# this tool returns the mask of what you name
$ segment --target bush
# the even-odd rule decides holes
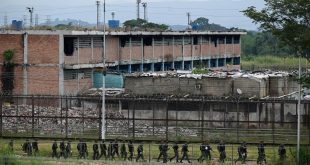
[[[195,74],[207,74],[209,71],[205,69],[197,68],[193,70],[192,73]]]
[[[5,61],[10,62],[12,59],[14,55],[14,51],[10,49],[7,50],[3,52],[5,53],[3,53]]]

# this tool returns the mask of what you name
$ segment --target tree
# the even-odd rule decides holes
[[[293,50],[289,46],[285,45],[279,41],[280,40],[269,32],[264,32],[248,31],[246,35],[243,35],[241,40],[242,42],[241,47],[242,45],[242,55],[245,56],[255,56],[266,55],[285,56],[289,56],[293,54]]]
[[[244,14],[253,20],[254,23],[260,24],[260,28],[265,31],[269,31],[283,42],[293,48],[297,51],[304,57],[310,60],[310,59],[307,55],[310,51],[310,0],[265,0],[266,4],[265,8],[259,11],[254,7],[252,6],[243,11]]]
[[[244,14],[253,20],[254,23],[260,24],[260,29],[270,32],[279,38],[283,42],[296,50],[303,57],[310,61],[310,57],[308,55],[310,52],[310,0],[265,0],[267,6],[260,11],[252,6],[243,11]],[[309,87],[310,81],[309,74],[304,74],[299,81],[305,87]]]
[[[191,23],[191,24],[193,28],[193,29],[198,30],[204,31],[207,30],[226,30],[228,29],[222,26],[217,24],[212,24],[214,23],[210,24],[209,22],[209,19],[208,19],[204,17],[200,17],[198,18]]]
[[[131,20],[128,20],[123,23],[124,27],[127,28],[141,28],[149,30],[155,30],[164,31],[168,29],[169,27],[168,25],[162,24],[158,24],[150,22],[145,21],[147,20],[141,19],[135,19]]]

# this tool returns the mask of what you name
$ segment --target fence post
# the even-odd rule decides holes
[[[308,136],[309,144],[310,146],[310,111],[309,104],[310,103],[306,104],[307,106],[308,118],[307,122],[308,121],[307,125],[308,123],[308,132],[309,136],[308,134],[309,138]]]
[[[201,121],[202,119],[201,124],[201,141],[205,140],[204,139],[204,98],[202,98],[201,107],[200,106],[201,110],[201,115],[202,113]]]
[[[152,104],[152,124],[153,128],[152,126],[152,133],[154,137],[155,134],[155,119],[154,121],[155,115],[155,106],[154,108],[155,104],[153,100],[151,106]]]
[[[233,165],[234,163],[234,155],[233,157],[234,153],[234,149],[233,144],[231,144],[232,151],[231,160]]]
[[[4,136],[3,135],[3,131],[2,133],[3,127],[3,112],[2,108],[3,104],[3,100],[4,99],[0,98],[0,137]]]
[[[34,97],[32,94],[31,100],[32,98],[31,102],[32,106],[32,135],[31,135],[33,139],[34,135]]]
[[[169,102],[168,101],[168,97],[166,100],[166,108],[165,106],[166,110],[166,141],[168,141],[168,128],[169,122],[168,124],[169,120],[168,118],[169,118],[168,114],[169,116],[168,110],[168,106]]]
[[[179,102],[180,101],[176,100],[176,121],[175,132],[176,136],[175,134],[176,138],[174,139],[179,139],[177,138],[178,136],[178,108],[179,110],[178,106]]]
[[[237,141],[239,144],[239,126],[240,128],[239,121],[240,118],[239,113],[240,115],[239,108],[239,99],[238,97],[237,104]]]
[[[151,146],[149,142],[149,155],[148,153],[149,158],[149,162],[151,162],[150,151]]]
[[[136,102],[134,98],[133,103],[133,115],[132,113],[133,127],[132,132],[133,140],[135,140],[135,106]]]
[[[272,106],[272,132],[273,144],[275,144],[275,103],[273,99]]]
[[[98,134],[99,139],[102,139],[101,134],[102,120],[102,112],[100,107],[98,106],[97,105],[98,109],[98,115],[99,113],[98,120],[99,120],[98,123],[99,123]],[[98,98],[98,103],[99,105],[101,100],[99,99],[102,99],[98,97],[97,100]]]
[[[62,106],[63,108],[62,101],[62,96],[60,96],[60,113],[61,127],[61,134],[63,134],[63,109]],[[40,112],[40,111],[39,110],[39,112]]]
[[[66,119],[65,117],[66,122],[65,133],[65,137],[68,138],[68,108],[69,110],[68,105],[68,97],[66,97]],[[71,102],[71,101],[70,100],[70,102]]]
[[[128,100],[127,101],[128,106],[127,109],[127,123],[128,121],[127,128],[127,136],[129,139],[130,135],[130,130],[129,132],[130,124],[130,104]]]

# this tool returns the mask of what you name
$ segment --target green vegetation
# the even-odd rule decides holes
[[[168,25],[162,24],[158,24],[146,21],[147,20],[141,19],[131,19],[133,20],[128,20],[123,23],[124,27],[127,28],[141,28],[147,30],[155,30],[164,31],[168,29],[169,27]]]
[[[220,25],[212,23],[212,24],[209,23],[209,19],[203,17],[199,17],[190,24],[197,30],[204,31],[209,31],[207,30],[213,31],[217,31],[226,30],[228,29]]]
[[[207,69],[201,68],[197,68],[193,69],[192,73],[195,74],[207,74],[209,71]]]
[[[266,56],[246,56],[242,57],[241,62],[241,68],[244,70],[262,70],[266,69],[279,70],[294,70],[298,69],[299,59],[300,58],[288,56],[284,56],[280,57],[281,56],[274,56],[268,55]],[[303,68],[308,68],[309,65],[310,67],[310,63],[306,60],[302,60],[302,64],[301,62]]]
[[[12,59],[14,55],[14,50],[8,49],[9,50],[5,50],[3,54],[5,62],[6,61],[7,62],[11,62]]]
[[[14,50],[8,49],[3,52],[4,62],[4,64],[2,68],[1,78],[2,88],[1,87],[3,93],[10,94],[8,95],[12,94],[13,88],[14,90],[14,69],[15,65],[12,61],[14,54]]]
[[[266,4],[266,7],[259,11],[253,6],[249,7],[243,11],[245,15],[252,19],[254,23],[260,24],[260,28],[265,31],[271,32],[274,35],[281,41],[287,45],[293,48],[303,57],[310,61],[310,56],[307,55],[310,53],[310,22],[309,24],[310,17],[309,12],[310,8],[310,4],[309,0],[276,0],[278,1],[265,0]],[[305,74],[301,76],[303,77],[298,81],[304,86],[309,86],[310,82],[310,73]]]
[[[275,1],[265,0],[266,4],[265,8],[259,11],[254,7],[252,6],[243,11],[245,15],[252,19],[254,23],[260,24],[260,27],[262,30],[270,32],[277,37],[283,42],[301,53],[305,58],[310,51],[310,26],[309,22],[310,18],[309,12],[310,8],[310,2],[307,0],[279,0]]]
[[[259,56],[264,55],[285,56],[290,56],[296,54],[293,49],[286,45],[285,45],[279,41],[279,39],[275,37],[275,36],[268,32],[260,32],[250,31],[246,33],[248,34],[242,36],[241,40],[242,44],[241,43],[242,49],[242,56]]]

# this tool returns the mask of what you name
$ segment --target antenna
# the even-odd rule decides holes
[[[33,12],[34,8],[32,7],[28,7],[26,8],[30,14],[30,27],[32,27],[33,19]]]
[[[112,20],[116,19],[115,18],[115,12],[113,12],[111,13],[112,17]]]
[[[50,26],[51,22],[51,16],[50,15],[46,15],[46,26]]]
[[[190,12],[187,12],[188,21],[188,25],[190,25],[191,21],[189,20],[191,19],[190,16],[191,16]]]
[[[96,29],[100,28],[99,27],[99,13],[100,1],[98,0],[96,1],[97,11],[97,24]]]
[[[38,25],[39,17],[37,13],[35,16],[35,27],[39,26]]]
[[[145,2],[143,2],[142,5],[144,9],[144,20],[148,21],[147,20],[147,3]]]
[[[4,28],[6,28],[8,24],[8,17],[6,13],[5,12],[4,19]]]
[[[140,19],[140,5],[139,5],[141,2],[141,0],[137,0],[137,19]]]

